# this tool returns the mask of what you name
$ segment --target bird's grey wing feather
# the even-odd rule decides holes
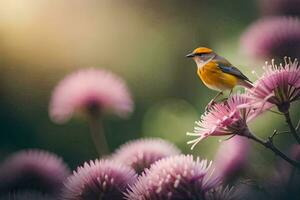
[[[240,70],[235,67],[225,59],[221,59],[223,60],[218,60],[218,67],[225,73],[227,73],[235,76],[242,80],[245,80],[251,83],[251,82]]]

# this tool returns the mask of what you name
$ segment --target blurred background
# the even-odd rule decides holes
[[[112,150],[128,140],[143,137],[160,137],[173,142],[185,152],[211,159],[218,147],[220,138],[210,138],[202,142],[192,152],[186,142],[191,139],[185,133],[193,130],[195,120],[199,119],[206,105],[216,93],[206,88],[196,76],[196,66],[192,60],[185,59],[185,55],[198,46],[209,46],[235,64],[252,80],[257,79],[250,71],[260,69],[265,61],[254,61],[241,54],[239,48],[241,35],[247,26],[261,16],[256,0],[246,1],[234,0],[230,1],[204,0],[167,0],[161,1],[139,0],[76,0],[72,1],[50,0],[0,0],[0,7],[0,147],[0,159],[12,152],[26,148],[39,148],[51,151],[61,156],[73,168],[86,160],[94,159],[97,155],[89,134],[87,123],[81,119],[74,119],[63,125],[57,125],[51,122],[48,115],[48,104],[53,88],[65,75],[79,68],[94,67],[109,69],[124,78],[127,82],[135,100],[135,111],[128,120],[109,118],[104,121],[109,145]],[[267,113],[251,124],[252,130],[262,137],[271,133],[274,128],[286,129],[282,116],[271,113]],[[263,151],[262,147],[254,145],[251,158],[256,160],[252,168],[265,166],[275,158],[271,153]],[[295,121],[299,115],[296,108],[292,116]],[[283,148],[290,142],[279,139]]]

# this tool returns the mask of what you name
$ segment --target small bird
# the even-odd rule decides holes
[[[237,68],[232,65],[229,61],[215,53],[212,49],[205,47],[200,47],[195,49],[192,53],[185,56],[192,59],[196,62],[197,66],[197,73],[200,78],[207,87],[213,90],[220,91],[210,102],[208,107],[215,103],[215,101],[221,94],[222,96],[224,90],[230,90],[231,95],[232,90],[235,86],[240,85],[249,88],[253,87],[252,82]]]

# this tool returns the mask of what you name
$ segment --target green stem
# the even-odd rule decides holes
[[[286,121],[287,125],[288,124],[290,131],[298,143],[300,144],[300,139],[299,135],[298,135],[296,130],[294,126],[293,125],[290,115],[289,111],[285,112],[284,114]]]
[[[250,133],[244,136],[262,145],[268,149],[269,149],[276,155],[280,157],[286,161],[293,166],[299,169],[300,169],[300,163],[294,160],[293,160],[287,156],[276,147],[275,147],[273,143],[272,138],[270,138],[267,140],[263,140]]]
[[[89,118],[89,122],[90,132],[96,149],[100,157],[108,154],[109,152],[109,150],[103,126],[101,117],[96,117],[95,115],[90,117]]]

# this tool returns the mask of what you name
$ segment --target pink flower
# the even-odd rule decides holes
[[[9,157],[1,164],[0,171],[0,194],[7,193],[14,191],[18,191],[29,190],[39,191],[46,194],[57,195],[63,185],[63,181],[66,179],[70,172],[68,168],[61,158],[57,157],[56,155],[45,151],[37,150],[28,150],[24,151],[21,151],[14,154]]]
[[[187,135],[192,136],[196,136],[197,138],[188,142],[188,144],[192,144],[192,150],[200,141],[209,136],[239,135],[245,135],[249,134],[247,123],[257,116],[261,111],[256,108],[252,107],[242,107],[243,105],[247,105],[252,99],[245,94],[242,95],[234,95],[229,97],[229,99],[223,102],[215,104],[210,110],[204,113],[201,117],[200,121],[195,122],[196,124],[195,128],[193,133],[187,133]]]
[[[189,155],[180,155],[162,159],[151,165],[150,169],[146,169],[144,173],[139,177],[137,182],[127,190],[126,199],[131,200],[151,200],[184,199],[188,200],[195,199],[215,199],[218,195],[209,192],[215,189],[216,191],[220,183],[219,179],[212,175],[211,168],[211,162],[209,163],[205,160],[200,160],[199,158],[193,159],[193,156]],[[225,200],[226,198],[219,198]]]
[[[156,138],[150,138],[146,139],[142,139],[131,141],[123,145],[116,151],[112,157],[112,159],[120,162],[124,164],[133,168],[140,175],[145,169],[150,167],[150,165],[159,160],[166,157],[175,155],[180,154],[180,150],[176,146],[169,142],[162,139]]]
[[[125,192],[128,185],[133,184],[136,180],[137,176],[134,171],[131,167],[124,166],[116,162],[105,160],[95,160],[88,163],[84,163],[84,165],[77,168],[77,171],[74,171],[72,176],[69,177],[65,183],[65,187],[63,190],[62,199],[67,200],[78,200],[115,199],[123,199],[123,192]]]
[[[292,62],[291,59],[285,59],[285,64],[278,66],[274,64],[274,60],[270,65],[266,63],[262,77],[254,83],[254,87],[248,92],[259,102],[268,102],[272,104],[277,106],[279,111],[284,112],[288,111],[291,102],[299,100],[300,96],[300,70],[298,62],[296,59]]]
[[[300,54],[300,19],[293,17],[269,17],[258,20],[251,25],[244,33],[241,38],[241,48],[244,53],[254,58],[264,59],[277,58],[281,59],[286,56],[297,58]]]
[[[106,70],[90,68],[91,69],[83,69],[73,73],[64,78],[55,88],[50,103],[49,112],[52,120],[58,123],[64,122],[70,119],[74,113],[81,112],[92,115],[102,113],[113,113],[123,117],[129,114],[133,109],[133,102],[125,82],[118,76]]]
[[[215,172],[221,177],[224,179],[230,179],[243,169],[247,163],[250,149],[250,143],[249,139],[239,136],[235,136],[227,141],[223,141],[220,146],[217,152],[214,160]]]

